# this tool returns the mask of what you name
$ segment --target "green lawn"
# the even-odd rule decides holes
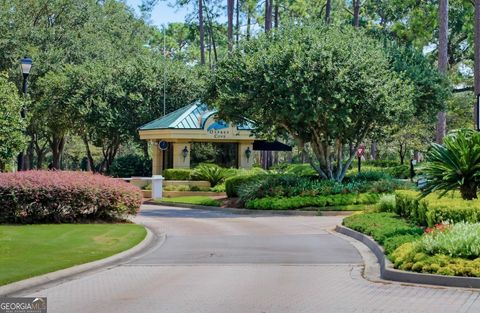
[[[211,206],[220,206],[221,202],[217,200],[211,199],[210,197],[204,196],[182,196],[184,197],[164,198],[161,199],[156,202],[164,202],[181,203],[198,205]]]
[[[146,235],[146,231],[143,226],[132,224],[51,224],[43,225],[0,226],[0,286],[16,281],[99,259],[107,257],[127,249],[139,243]]]

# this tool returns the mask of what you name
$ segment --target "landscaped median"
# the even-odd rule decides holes
[[[379,206],[379,208],[390,212],[377,212],[357,214],[345,218],[342,224],[350,229],[371,237],[377,244],[382,246],[386,257],[392,264],[392,269],[385,265],[386,276],[403,281],[467,287],[480,287],[480,268],[480,200],[463,201],[458,194],[450,194],[443,198],[438,199],[438,194],[432,194],[424,198],[420,198],[420,193],[413,191],[397,191],[395,195],[395,203],[391,206]],[[358,238],[362,235],[350,234],[354,237],[366,242],[366,238]],[[370,248],[377,254],[379,250],[369,244]],[[340,231],[349,234],[347,231],[340,229]]]
[[[0,226],[0,286],[24,279],[108,257],[128,249],[140,243],[147,235],[144,226],[132,224],[46,224],[42,225]]]

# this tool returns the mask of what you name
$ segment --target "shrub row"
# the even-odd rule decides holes
[[[120,180],[84,172],[38,171],[27,171],[23,172],[0,174],[0,223],[21,223],[74,222],[89,220],[115,220],[123,217],[127,214],[135,214],[141,205],[142,194],[139,188]]]
[[[244,180],[237,180],[238,186],[235,193],[245,202],[261,198],[272,197],[314,196],[339,194],[360,193],[391,193],[397,188],[402,188],[405,183],[392,180],[393,179],[381,179],[387,176],[380,175],[375,177],[381,180],[375,181],[370,181],[366,178],[373,178],[373,175],[360,176],[354,180],[350,179],[344,182],[339,182],[332,180],[324,180],[314,179],[287,174],[273,174],[269,175],[261,175],[260,177]]]
[[[190,169],[166,169],[163,171],[163,175],[165,179],[166,180],[193,180],[192,174],[192,170]]]
[[[388,255],[394,251],[398,247],[407,242],[415,240],[423,234],[423,229],[413,225],[404,219],[393,213],[367,213],[363,214],[357,214],[347,217],[342,221],[345,226],[365,234],[373,237],[377,242],[385,247],[385,251]]]
[[[325,207],[364,204],[373,204],[377,202],[379,198],[379,194],[365,193],[363,194],[343,194],[327,196],[305,196],[307,197],[298,196],[286,198],[280,197],[269,197],[248,201],[245,206],[250,209],[282,210],[305,208],[306,207],[318,207],[320,208]]]
[[[411,242],[403,245],[398,248],[391,254],[390,258],[396,268],[403,270],[443,275],[456,276],[463,276],[480,277],[480,257],[472,260],[453,257],[443,254],[430,255],[419,251],[416,242]]]
[[[436,224],[444,222],[456,223],[463,221],[473,223],[480,222],[480,200],[473,200],[469,201],[461,199],[459,195],[455,194],[451,194],[439,199],[437,194],[432,194],[420,200],[420,193],[413,191],[401,190],[395,192],[396,203],[395,208],[395,213],[410,220],[419,225],[432,227]]]

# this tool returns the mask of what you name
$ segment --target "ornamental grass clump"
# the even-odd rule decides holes
[[[83,172],[63,171],[26,171],[22,172],[0,174],[0,223],[66,223],[92,221],[116,221],[124,218],[129,214],[136,214],[142,202],[142,194],[139,188],[118,179],[111,178],[97,174]]]
[[[418,247],[421,251],[431,255],[440,254],[449,255],[447,256],[471,259],[476,258],[480,256],[480,223],[470,224],[462,222],[449,226],[445,226],[444,224],[438,225],[427,234],[426,233],[418,243]]]

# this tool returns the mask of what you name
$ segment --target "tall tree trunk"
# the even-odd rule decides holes
[[[45,153],[47,142],[45,141],[43,145],[40,145],[39,141],[38,136],[35,136],[34,145],[35,152],[37,160],[36,161],[36,167],[37,169],[41,169],[43,167],[43,163],[45,155]]]
[[[236,44],[237,46],[239,42],[240,30],[240,0],[236,0],[236,27],[235,25],[236,32],[235,30],[236,36]]]
[[[95,167],[93,158],[89,144],[88,140],[86,136],[83,136],[82,139],[84,143],[86,151],[88,165],[87,163],[87,169],[92,170],[90,171],[95,172]]]
[[[65,142],[65,137],[63,136],[55,136],[55,135],[51,138],[50,145],[52,152],[52,156],[53,160],[52,161],[52,165],[53,169],[61,170],[61,160],[63,153]]]
[[[325,19],[325,23],[330,23],[331,9],[331,0],[327,0],[326,3],[326,8]]]
[[[234,0],[227,0],[227,30],[228,46],[228,50],[232,52],[233,46],[233,26],[234,6]]]
[[[200,46],[201,65],[205,65],[205,37],[204,28],[203,9],[203,0],[199,0],[198,9],[199,26],[200,44]]]
[[[206,16],[208,21],[209,27],[208,26],[209,32],[209,33],[212,43],[214,55],[214,60],[216,64],[218,62],[218,58],[217,53],[215,39],[214,35],[212,18],[211,18],[207,7],[204,5],[206,12]]]
[[[265,32],[267,32],[271,30],[272,26],[272,1],[274,0],[265,0]]]
[[[475,82],[474,91],[477,97],[480,93],[480,0],[475,0],[475,45],[474,49],[475,51],[474,74],[474,78]],[[475,104],[474,109],[474,124],[479,128],[480,121],[477,121],[477,107]]]
[[[208,34],[207,38],[208,46],[208,58],[209,68],[212,69],[212,59],[211,55],[212,53],[211,49],[212,50],[211,38]]]
[[[360,26],[360,0],[353,0],[353,26],[357,28]]]
[[[274,12],[274,27],[276,30],[279,26],[279,17],[280,19],[279,12],[279,5],[278,1],[279,0],[275,1]]]
[[[443,75],[447,75],[448,67],[448,0],[440,0],[439,5],[439,34],[438,57],[438,66],[439,70]],[[443,139],[446,133],[446,112],[438,112],[437,118],[436,133],[436,142],[439,144],[443,143]]]
[[[372,160],[376,160],[377,158],[377,141],[373,140],[372,140],[371,144],[370,155]]]
[[[34,152],[34,146],[33,139],[30,140],[25,156],[24,169],[25,170],[30,170],[33,168]]]
[[[246,35],[246,39],[247,41],[250,40],[251,26],[251,14],[250,9],[248,9],[247,16],[247,22]]]

